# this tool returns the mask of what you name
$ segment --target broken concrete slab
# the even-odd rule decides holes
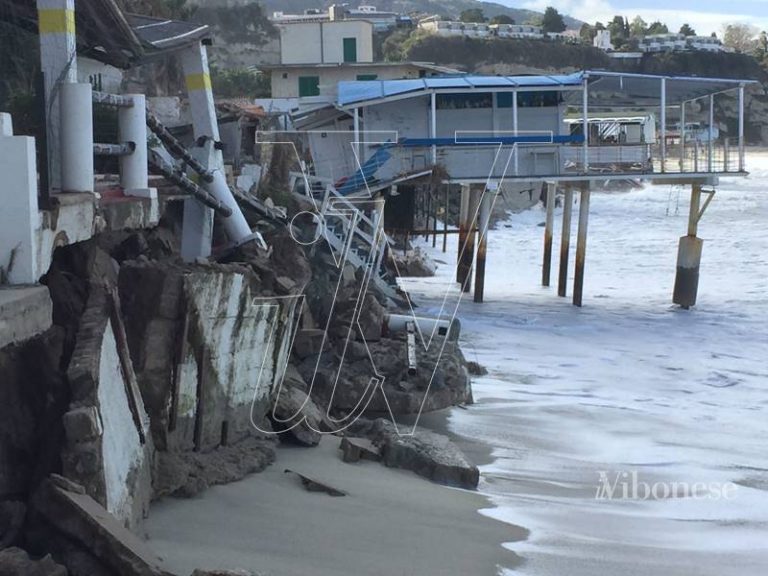
[[[103,507],[90,496],[61,488],[57,483],[47,479],[41,485],[31,500],[34,509],[55,532],[76,543],[89,552],[102,564],[107,568],[122,576],[170,576],[160,568],[160,561],[150,549]]]
[[[362,460],[377,461],[381,461],[381,455],[379,449],[367,438],[354,437],[344,436],[340,444],[340,450],[342,450],[342,461],[349,463],[354,463]]]
[[[419,475],[441,484],[468,489],[476,489],[479,482],[479,469],[470,462],[459,448],[446,436],[418,428],[411,436],[400,435],[393,424],[389,420],[379,419],[373,423],[371,433],[375,444],[380,447],[383,461],[386,466],[411,470]]]
[[[316,446],[321,440],[321,432],[330,431],[332,427],[325,414],[305,392],[306,386],[298,371],[293,371],[290,379],[286,378],[276,392],[274,407],[270,415],[270,420],[275,431],[281,434],[281,439],[287,438],[305,446]]]
[[[27,552],[19,548],[11,547],[0,551],[0,576],[67,576],[68,572],[66,568],[58,564],[48,555],[38,560],[31,559]]]
[[[26,287],[0,288],[0,349],[12,343],[18,343],[43,333],[52,326],[52,303],[47,287],[43,286],[24,286]]]
[[[302,474],[286,468],[283,473],[294,475],[299,479],[304,489],[310,492],[323,492],[334,497],[340,497],[347,496],[347,493],[311,478]]]

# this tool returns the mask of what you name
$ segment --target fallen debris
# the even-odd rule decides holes
[[[342,461],[349,463],[355,463],[361,460],[377,461],[381,461],[381,455],[377,447],[368,438],[350,437],[343,437],[339,447],[342,452]]]
[[[66,568],[58,564],[48,555],[39,560],[32,560],[25,550],[13,547],[0,551],[0,576],[68,576]]]
[[[44,525],[37,525],[35,532],[37,537],[46,547],[50,547],[58,560],[67,566],[71,576],[91,576],[104,573],[126,576],[169,576],[159,566],[159,560],[138,537],[128,530],[91,497],[76,491],[70,491],[61,487],[60,482],[46,479],[32,498],[32,505],[39,521],[43,521]]]
[[[334,488],[289,469],[285,469],[283,473],[293,474],[297,476],[306,490],[310,492],[323,492],[331,496],[336,497],[347,496],[346,492]]]

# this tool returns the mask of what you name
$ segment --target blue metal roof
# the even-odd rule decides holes
[[[534,76],[478,76],[472,75],[433,77],[414,80],[352,81],[340,82],[338,86],[338,105],[343,106],[415,92],[427,90],[453,89],[499,88],[534,87],[547,87],[580,86],[584,78],[584,74],[580,72],[568,75]]]

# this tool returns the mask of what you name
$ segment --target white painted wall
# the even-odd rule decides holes
[[[280,25],[281,49],[281,63],[289,64],[343,63],[343,38],[355,38],[357,42],[357,62],[373,62],[373,25],[366,21],[355,20],[355,21],[309,22],[285,24]]]
[[[133,418],[126,393],[124,375],[121,369],[111,320],[106,328],[102,342],[100,360],[98,393],[99,409],[103,428],[102,445],[103,468],[105,480],[107,510],[119,519],[125,522],[132,519],[132,485],[129,479],[134,471],[142,467],[143,449]]]
[[[41,273],[36,254],[35,232],[39,225],[39,218],[37,198],[37,175],[34,138],[23,136],[12,136],[11,117],[3,113],[2,123],[4,132],[0,134],[0,177],[2,181],[0,192],[0,262],[10,284],[29,284],[36,283]]]
[[[299,98],[299,77],[306,76],[318,76],[320,80],[320,91],[321,95],[336,96],[338,83],[344,81],[356,81],[360,75],[376,75],[378,80],[411,79],[419,78],[422,68],[412,64],[404,63],[400,64],[396,63],[389,65],[315,67],[311,66],[276,69],[271,72],[272,82],[271,86],[273,98]]]

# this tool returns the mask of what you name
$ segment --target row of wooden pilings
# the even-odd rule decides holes
[[[467,294],[471,291],[474,265],[474,302],[481,303],[484,299],[487,246],[491,212],[497,192],[488,188],[483,184],[462,186],[459,220],[459,235],[456,280]],[[575,270],[573,290],[573,305],[582,306],[590,203],[590,188],[588,180],[576,184],[564,183],[564,195],[558,283],[558,295],[566,298],[569,267],[572,222],[575,188],[578,187],[580,196],[578,222]],[[547,182],[545,199],[546,211],[542,273],[542,286],[549,287],[551,283],[552,256],[554,235],[554,215],[556,200],[556,184]]]

